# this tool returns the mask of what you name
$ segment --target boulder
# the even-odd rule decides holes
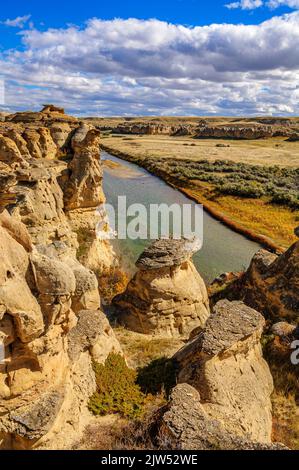
[[[285,450],[286,448],[281,444],[276,443],[272,444],[263,443],[251,440],[249,436],[240,436],[227,431],[220,421],[209,416],[200,401],[201,399],[199,392],[193,387],[188,384],[178,384],[172,392],[170,401],[163,411],[158,426],[158,436],[157,440],[160,449],[198,450]]]
[[[202,332],[174,355],[174,359],[178,365],[178,382],[191,384],[199,393],[202,406],[210,418],[218,420],[227,431],[238,436],[247,437],[254,441],[265,443],[271,442],[272,422],[272,415],[271,396],[273,389],[273,380],[268,366],[263,357],[260,341],[265,321],[262,315],[241,302],[235,301],[222,300],[217,303]]]
[[[106,359],[111,352],[122,354],[122,351],[119,343],[111,327],[107,318],[103,312],[99,310],[92,311],[90,310],[84,310],[78,313],[78,322],[75,328],[70,331],[69,338],[69,344],[68,353],[72,361],[76,361],[82,352],[89,350],[93,360],[99,363],[104,363]]]
[[[181,337],[188,338],[192,330],[197,327],[203,327],[209,315],[209,305],[207,292],[204,282],[191,261],[191,257],[198,248],[198,242],[184,239],[180,240],[167,240],[163,239],[156,241],[142,253],[135,265],[140,269],[129,283],[125,292],[114,299],[114,303],[118,311],[120,322],[133,331],[167,337]]]

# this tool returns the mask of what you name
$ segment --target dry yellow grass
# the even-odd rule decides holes
[[[139,334],[121,327],[117,327],[113,329],[122,347],[130,367],[136,368],[145,366],[154,360],[163,357],[170,357],[179,349],[184,345],[183,341],[170,338],[153,338],[152,336],[148,335]]]
[[[270,204],[265,199],[246,199],[233,196],[219,196],[214,200],[209,199],[209,191],[210,185],[204,183],[200,183],[201,187],[197,190],[185,189],[185,192],[203,204],[206,203],[213,208],[229,218],[234,222],[253,232],[270,238],[274,240],[276,244],[283,247],[287,247],[296,240],[294,233],[294,228],[298,226],[299,218],[298,211],[292,211],[284,207]]]
[[[286,167],[299,167],[299,142],[288,142],[283,138],[277,138],[253,140],[248,141],[242,140],[200,139],[194,139],[188,136],[184,137],[156,136],[143,135],[142,137],[131,135],[127,141],[128,136],[115,137],[111,136],[104,139],[104,143],[121,151],[137,157],[151,157],[187,159],[197,160],[206,159],[211,161],[218,160],[228,160],[250,164],[265,165],[276,165]],[[231,147],[216,147],[220,144],[228,145]]]

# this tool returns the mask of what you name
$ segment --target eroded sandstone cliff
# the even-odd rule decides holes
[[[113,261],[114,255],[110,245],[97,239],[95,234],[96,208],[103,203],[102,172],[99,157],[99,131],[81,126],[77,119],[66,116],[61,109],[47,105],[41,113],[19,113],[0,125],[0,340],[4,347],[4,360],[0,366],[0,444],[2,448],[66,448],[79,434],[90,417],[87,407],[87,401],[96,388],[92,360],[103,362],[111,350],[120,351],[120,346],[105,316],[102,312],[97,278],[91,267],[101,274]]]

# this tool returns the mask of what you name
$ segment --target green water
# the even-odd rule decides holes
[[[249,240],[230,229],[204,211],[203,222],[203,247],[193,258],[196,267],[206,282],[210,282],[221,273],[232,271],[239,271],[247,268],[253,255],[262,247],[258,244]],[[144,204],[147,208],[151,204],[160,203],[166,203],[170,205],[174,203],[185,204],[196,204],[178,191],[172,188],[158,178],[150,174],[145,170],[135,165],[117,158],[102,151],[102,159],[110,160],[122,164],[118,167],[104,169],[104,191],[108,202],[117,208],[117,197],[126,195],[127,199],[127,206],[136,202]],[[116,251],[121,254],[122,261],[129,270],[133,271],[135,262],[140,254],[150,242],[145,240],[126,240],[113,240]]]

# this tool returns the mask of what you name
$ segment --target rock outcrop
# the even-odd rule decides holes
[[[298,122],[296,119],[270,118],[204,118],[179,118],[144,118],[140,120],[132,118],[126,118],[122,121],[119,119],[109,120],[109,125],[105,124],[105,120],[98,120],[98,127],[102,130],[110,130],[114,133],[123,134],[150,135],[163,135],[180,136],[189,135],[198,138],[242,139],[247,140],[275,137],[285,137],[290,141],[294,141],[298,140]]]
[[[99,158],[100,132],[94,129],[90,129],[84,124],[77,129],[72,139],[72,148],[74,152],[73,158],[68,167],[69,173],[69,177],[64,186],[64,203],[67,210],[93,208],[105,202],[102,186],[103,171],[101,167]]]
[[[260,341],[265,321],[262,315],[241,302],[222,300],[215,307],[213,312],[207,321],[205,329],[173,356],[179,367],[178,382],[191,384],[199,393],[201,406],[210,418],[219,421],[225,430],[230,433],[256,442],[271,443],[272,422],[271,405],[270,397],[273,390],[273,383],[269,368],[262,355]]]
[[[299,322],[299,241],[297,241],[290,248],[280,255],[275,254],[263,249],[259,250],[254,256],[247,271],[235,274],[231,274],[213,282],[209,289],[210,293],[210,300],[212,304],[223,298],[227,298],[231,300],[242,300],[247,305],[261,312],[266,318],[271,323],[282,321],[287,321],[295,324]],[[294,230],[296,236],[299,237],[299,227]]]
[[[282,135],[286,136],[289,135],[289,129],[284,129],[276,128],[273,126],[262,124],[247,124],[215,125],[209,125],[203,124],[197,128],[195,134],[196,138],[201,138],[242,139],[248,140],[273,137],[277,135]]]
[[[186,450],[285,450],[284,446],[280,444],[267,444],[254,441],[249,438],[234,434],[226,430],[222,423],[216,419],[211,418],[201,403],[201,397],[198,391],[193,387],[188,384],[179,384],[172,391],[170,402],[163,411],[159,422],[158,431],[158,442],[159,448]]]
[[[61,109],[48,105],[41,113],[18,113],[0,125],[0,341],[4,348],[5,361],[0,364],[0,447],[6,449],[51,448],[67,448],[83,429],[90,418],[86,403],[96,388],[92,360],[103,362],[111,351],[121,352],[119,344],[101,308],[97,277],[93,271],[79,261],[81,250],[100,275],[113,259],[113,252],[108,243],[104,244],[95,237],[95,209],[103,200],[98,131],[89,129],[83,139],[72,146],[72,137],[82,131],[76,119],[66,116]],[[56,159],[65,155],[67,159]]]
[[[299,241],[296,241],[290,248],[280,255],[276,255],[265,250],[261,250],[254,256],[248,269],[238,281],[229,287],[226,294],[233,298],[241,299],[248,305],[258,310],[267,318],[273,322],[281,320],[299,323]],[[298,237],[298,227],[294,232]]]
[[[138,271],[129,283],[125,292],[113,299],[118,310],[119,320],[129,329],[142,333],[168,337],[181,337],[188,338],[191,331],[197,327],[203,327],[209,315],[209,307],[207,291],[204,282],[191,261],[191,257],[198,249],[197,241],[181,240],[170,240],[162,239],[156,241],[142,253],[136,264]]]

